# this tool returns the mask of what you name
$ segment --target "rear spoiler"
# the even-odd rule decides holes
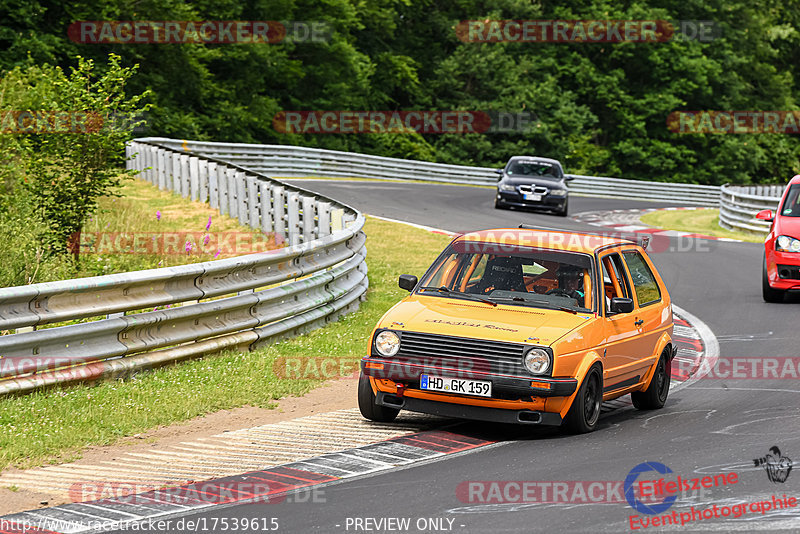
[[[590,235],[602,237],[612,237],[632,242],[640,246],[646,250],[650,243],[651,236],[635,233],[631,234],[627,234],[620,232],[605,232],[607,233],[579,231],[578,232],[568,232],[585,235]],[[518,228],[522,229],[541,230],[562,232],[567,232],[569,231],[556,228],[524,224],[520,224]]]

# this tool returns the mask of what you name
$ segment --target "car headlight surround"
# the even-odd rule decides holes
[[[396,355],[400,348],[400,337],[394,332],[390,330],[383,330],[376,334],[374,344],[376,351],[383,356],[390,357]]]
[[[527,351],[524,356],[523,359],[524,366],[533,374],[539,375],[547,373],[550,369],[552,364],[552,359],[550,354],[544,349],[535,347]]]
[[[800,253],[800,240],[786,235],[782,235],[777,238],[775,242],[775,246],[776,250],[786,252],[791,252]]]
[[[553,189],[549,191],[551,195],[560,197],[562,196],[566,196],[567,194],[567,190],[565,189]]]
[[[514,185],[502,183],[498,185],[498,189],[501,191],[514,191],[517,189]]]

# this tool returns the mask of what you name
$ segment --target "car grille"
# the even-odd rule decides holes
[[[402,332],[400,350],[393,360],[397,361],[437,367],[447,367],[467,372],[474,371],[526,376],[530,374],[521,362],[526,345],[494,341],[410,332]]]
[[[519,187],[519,191],[524,194],[539,194],[544,195],[548,193],[548,188],[543,186],[521,185]]]

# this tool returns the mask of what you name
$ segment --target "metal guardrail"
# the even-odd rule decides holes
[[[771,224],[770,222],[755,219],[756,212],[767,209],[777,212],[782,195],[785,189],[786,185],[760,186],[739,186],[723,185],[720,190],[719,204],[720,208],[719,219],[719,225],[727,229],[761,233],[768,234]]]
[[[114,376],[231,348],[253,348],[279,337],[289,336],[321,326],[357,308],[368,286],[363,214],[336,200],[271,179],[261,173],[203,155],[188,155],[161,144],[136,139],[127,145],[128,167],[139,170],[143,178],[160,187],[210,205],[257,230],[274,234],[289,243],[287,247],[239,257],[173,267],[0,289],[0,329],[19,331],[0,337],[0,394],[27,391],[42,386]],[[35,330],[43,325],[106,316],[95,321]],[[177,306],[155,311],[136,311],[165,305]]]
[[[188,141],[160,138],[146,138],[147,141],[161,144],[188,154],[202,154],[240,165],[251,170],[281,177],[328,177],[421,180],[455,184],[496,185],[498,177],[496,169],[435,163],[286,145],[263,145]],[[570,192],[586,196],[677,202],[688,205],[718,206],[720,188],[715,186],[630,180],[616,178],[573,175],[576,179],[568,183]]]

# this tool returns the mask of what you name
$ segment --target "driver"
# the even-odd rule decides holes
[[[584,307],[585,300],[584,289],[584,275],[583,270],[577,267],[567,265],[563,265],[559,270],[558,274],[559,282],[559,289],[552,292],[563,294],[575,299],[579,307]]]

